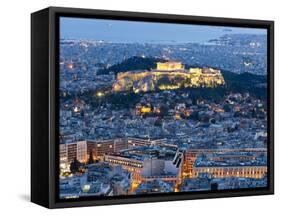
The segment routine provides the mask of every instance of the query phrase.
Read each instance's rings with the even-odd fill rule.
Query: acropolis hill
[[[169,90],[182,88],[195,87],[207,87],[212,88],[224,85],[225,83],[224,79],[220,71],[215,69],[209,68],[193,68],[185,69],[183,64],[180,62],[169,61],[164,63],[160,62],[157,63],[157,68],[149,70],[133,71],[121,72],[117,74],[117,78],[113,86],[113,91],[116,92],[132,91],[136,93],[143,92],[153,91],[158,90]]]

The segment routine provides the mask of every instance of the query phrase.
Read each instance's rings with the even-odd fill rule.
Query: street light
[[[100,97],[104,96],[104,93],[100,92],[99,93],[98,91],[97,96]]]

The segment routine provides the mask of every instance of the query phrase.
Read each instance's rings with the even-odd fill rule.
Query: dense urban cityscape
[[[163,42],[137,43],[116,42],[92,39],[69,39],[61,38],[60,45],[60,136],[59,151],[60,164],[59,197],[65,199],[96,196],[111,196],[200,191],[211,191],[231,189],[267,187],[267,59],[266,34],[233,34],[227,31],[224,35],[202,43],[194,42],[183,43]]]

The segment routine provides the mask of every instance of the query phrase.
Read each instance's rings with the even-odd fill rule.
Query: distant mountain
[[[222,45],[231,45],[248,46],[265,47],[266,45],[266,35],[264,34],[226,34],[218,38],[209,40],[208,42],[217,44]]]

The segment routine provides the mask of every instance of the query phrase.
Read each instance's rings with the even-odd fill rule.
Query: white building
[[[153,158],[145,158],[143,162],[143,166],[142,175],[146,177],[153,176],[159,176],[163,174],[164,172],[165,165],[165,161],[163,159]]]

